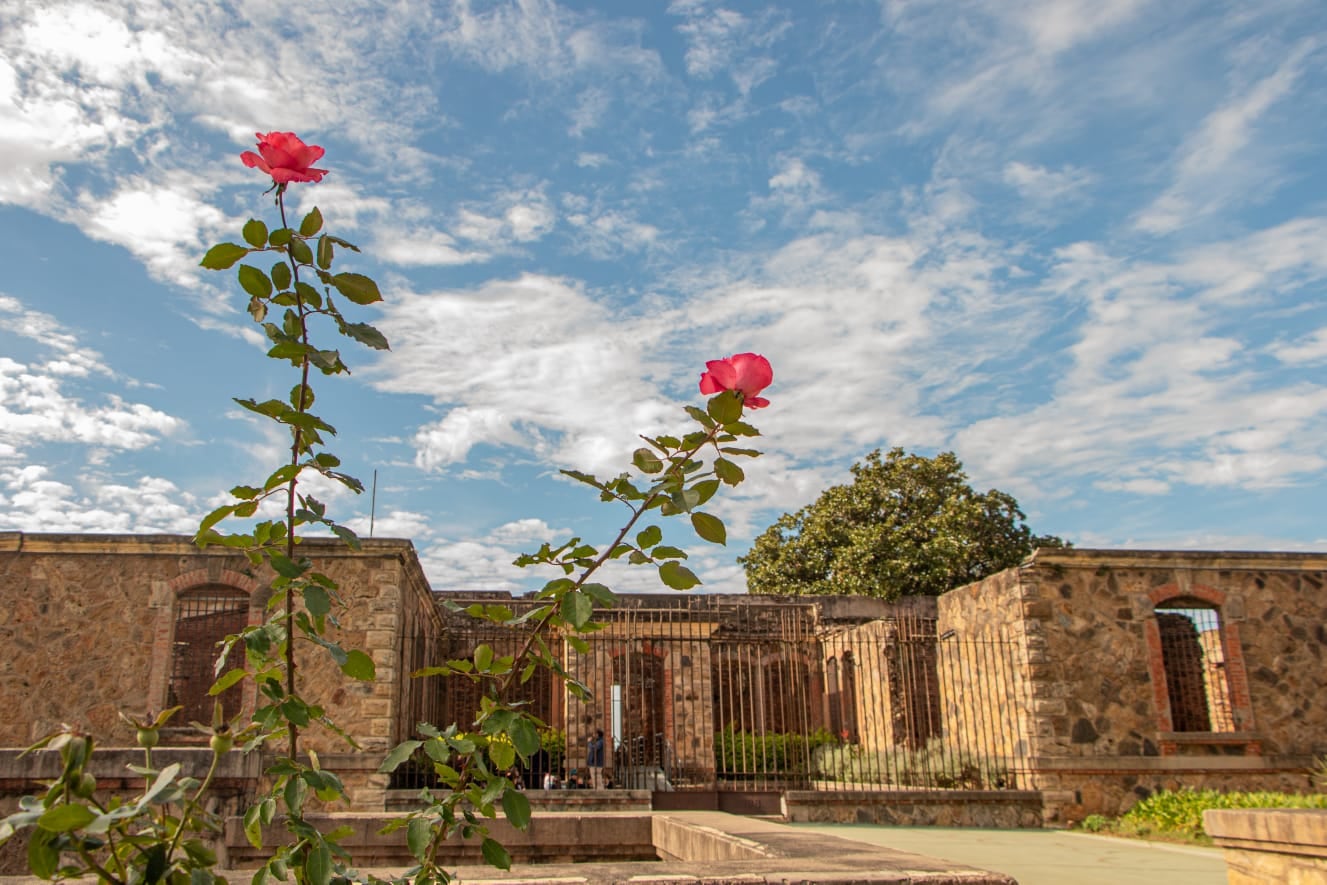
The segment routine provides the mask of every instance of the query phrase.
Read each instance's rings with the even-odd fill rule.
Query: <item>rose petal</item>
[[[715,383],[719,385],[719,390],[733,390],[737,379],[737,371],[728,359],[707,361],[706,366]]]
[[[734,368],[736,375],[733,387],[749,395],[757,394],[772,383],[773,378],[772,367],[765,357],[752,353],[742,353],[731,356],[730,361]]]
[[[710,372],[705,372],[701,374],[699,389],[701,393],[706,395],[710,395],[718,393],[724,390],[714,378]]]
[[[762,397],[750,396],[744,397],[744,406],[748,408],[762,408],[767,407],[771,402],[767,399]]]

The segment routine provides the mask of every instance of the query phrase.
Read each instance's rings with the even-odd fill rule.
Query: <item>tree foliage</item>
[[[750,593],[772,595],[861,595],[892,599],[905,595],[936,595],[1019,563],[1036,548],[1067,546],[1058,536],[1035,536],[1024,522],[1025,516],[1012,496],[995,489],[979,494],[969,485],[960,460],[949,451],[930,459],[895,448],[883,456],[878,449],[852,468],[853,482],[827,489],[817,500],[794,514],[785,514],[757,538],[750,552],[738,560],[745,567]]]

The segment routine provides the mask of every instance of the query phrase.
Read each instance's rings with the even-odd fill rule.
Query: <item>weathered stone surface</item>
[[[1327,881],[1327,811],[1312,809],[1253,809],[1247,810],[1211,810],[1204,812],[1204,829],[1224,849],[1230,885],[1251,885],[1274,882],[1290,885],[1310,885]]]

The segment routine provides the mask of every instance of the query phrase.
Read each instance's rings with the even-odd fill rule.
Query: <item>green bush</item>
[[[734,730],[732,725],[715,734],[715,752],[716,766],[721,776],[749,774],[802,775],[808,773],[811,756],[820,748],[837,744],[839,740],[825,729],[818,729],[809,735],[794,733],[756,733]]]
[[[814,767],[818,778],[833,781],[906,787],[954,789],[1002,789],[1014,786],[1013,779],[1001,760],[985,758],[958,748],[941,738],[932,738],[925,746],[914,749],[902,746],[872,752],[856,745],[834,745],[821,747],[814,753]]]
[[[1204,790],[1184,789],[1177,791],[1164,791],[1156,793],[1138,803],[1119,819],[1118,830],[1124,834],[1141,836],[1152,835],[1173,836],[1199,840],[1207,839],[1202,823],[1202,812],[1209,809],[1288,808],[1327,808],[1327,795],[1319,794],[1300,795],[1271,792],[1233,792],[1225,793],[1209,789]]]
[[[1083,821],[1079,824],[1079,828],[1087,832],[1096,833],[1105,831],[1111,828],[1112,822],[1105,816],[1098,814],[1093,814],[1085,817]]]

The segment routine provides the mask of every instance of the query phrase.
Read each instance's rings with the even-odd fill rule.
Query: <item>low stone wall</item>
[[[1204,813],[1204,829],[1224,851],[1230,885],[1260,885],[1273,882],[1300,885],[1327,881],[1327,811],[1314,809],[1260,809],[1256,810],[1209,810]]]
[[[542,790],[526,790],[524,794],[533,810],[552,812],[626,812],[647,813],[651,811],[652,793],[647,790]],[[386,810],[392,812],[407,812],[420,806],[420,791],[416,789],[387,791]]]
[[[791,822],[841,823],[861,823],[909,826],[974,827],[1005,829],[1036,828],[1043,826],[1043,799],[1041,793],[1034,791],[991,791],[957,790],[949,791],[900,790],[896,791],[788,791],[783,798],[783,818]]]
[[[1067,826],[1081,821],[1089,814],[1100,814],[1113,817],[1123,814],[1139,801],[1159,791],[1174,791],[1184,788],[1230,791],[1267,791],[1295,793],[1311,788],[1308,774],[1314,763],[1312,757],[1170,757],[1136,757],[1057,759],[1033,759],[1033,785],[1045,794],[1045,826]]]

